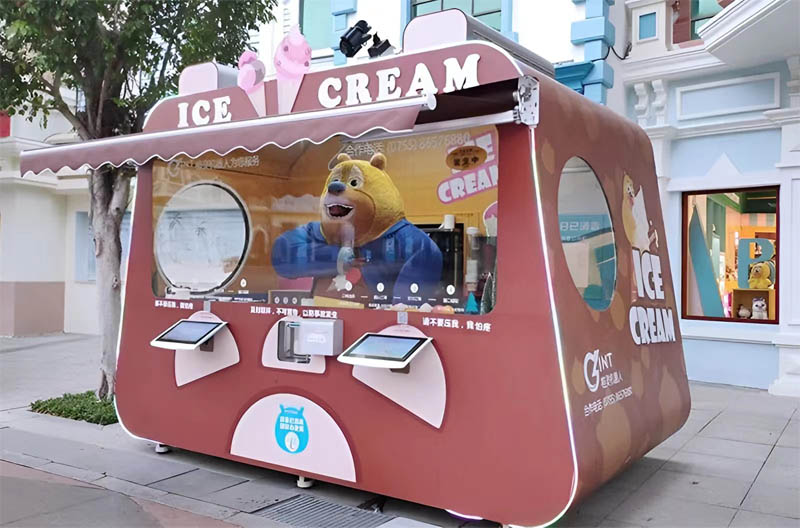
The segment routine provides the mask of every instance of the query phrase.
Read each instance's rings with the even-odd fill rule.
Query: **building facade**
[[[769,0],[701,1],[627,0],[624,5],[631,24],[632,47],[629,58],[616,70],[626,93],[626,114],[644,128],[653,143],[675,285],[682,285],[677,293],[688,374],[692,379],[769,389],[776,394],[800,396],[800,170],[800,3],[796,0]]]
[[[94,259],[92,239],[88,224],[88,196],[86,174],[82,172],[63,171],[21,179],[19,168],[20,151],[75,141],[77,137],[72,131],[71,125],[59,113],[52,113],[46,121],[39,117],[29,122],[24,115],[0,116],[0,336],[23,336],[59,332],[98,333],[96,294],[93,275]]]

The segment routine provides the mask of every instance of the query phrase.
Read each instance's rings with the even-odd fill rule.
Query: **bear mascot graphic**
[[[438,247],[427,234],[406,220],[403,201],[398,190],[385,170],[387,158],[381,153],[375,153],[369,161],[351,159],[349,155],[343,153],[338,155],[336,164],[327,178],[320,202],[321,221],[308,223],[285,233],[276,239],[272,252],[272,265],[280,276],[292,279],[306,277],[314,277],[313,295],[357,300],[382,299],[381,304],[421,304],[436,293],[442,270],[442,256]]]

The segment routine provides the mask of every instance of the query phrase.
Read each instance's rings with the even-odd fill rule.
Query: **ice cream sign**
[[[347,106],[394,99],[425,94],[435,94],[441,91],[445,93],[478,86],[478,67],[480,56],[477,52],[469,55],[461,62],[455,57],[445,58],[443,62],[445,73],[443,83],[438,87],[426,63],[419,62],[415,65],[413,74],[406,73],[398,66],[376,70],[373,77],[363,72],[355,72],[347,75],[326,77],[318,86],[317,97],[319,104],[325,108],[334,108],[343,103]],[[377,83],[377,92],[374,98],[371,93],[370,85]]]
[[[658,306],[644,306],[633,304],[629,312],[629,322],[631,335],[636,345],[643,345],[653,343],[672,342],[676,340],[673,314],[672,309]],[[661,274],[661,263],[660,256],[634,248],[632,252],[637,295],[640,300],[647,301],[655,301],[660,305],[665,299]]]

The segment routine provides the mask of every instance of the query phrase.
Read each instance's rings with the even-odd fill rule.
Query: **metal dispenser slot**
[[[301,323],[297,321],[280,321],[278,324],[278,350],[277,354],[280,361],[300,363],[309,363],[311,359],[310,355],[304,354],[295,354],[297,343],[297,336]]]

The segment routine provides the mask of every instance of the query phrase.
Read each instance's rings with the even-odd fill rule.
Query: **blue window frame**
[[[473,16],[484,23],[498,31],[502,31],[501,17],[502,7],[502,0],[411,0],[411,9],[410,18],[446,9],[455,8],[459,9],[465,13]]]
[[[313,50],[330,48],[333,24],[333,16],[331,12],[331,0],[301,0],[300,5],[300,29]]]

